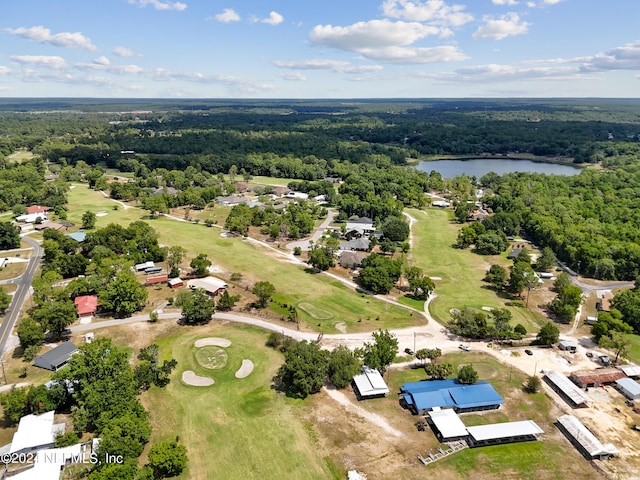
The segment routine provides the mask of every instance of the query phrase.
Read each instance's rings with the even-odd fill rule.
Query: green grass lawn
[[[280,352],[264,347],[268,335],[263,331],[242,326],[211,326],[195,329],[187,328],[157,340],[163,358],[173,357],[179,362],[169,385],[163,391],[154,387],[143,395],[143,402],[150,413],[153,430],[150,444],[179,437],[188,450],[188,468],[178,479],[224,478],[228,480],[261,478],[316,479],[344,478],[344,472],[332,473],[336,468],[325,460],[314,436],[299,419],[298,411],[306,404],[289,400],[268,386],[283,358]],[[224,349],[229,357],[226,366],[218,370],[209,370],[200,366],[195,359],[194,340],[209,336],[221,337],[231,340],[232,345]],[[216,383],[209,387],[194,387],[183,384],[180,379],[183,371],[192,369],[196,374],[213,378]],[[250,359],[255,367],[252,373],[242,380],[234,377],[244,359]]]
[[[18,150],[8,156],[7,160],[12,163],[20,163],[24,161],[32,159],[35,155],[31,152],[26,150]]]
[[[135,220],[145,219],[159,233],[159,243],[165,245],[181,245],[188,251],[190,257],[205,252],[215,265],[219,265],[231,272],[241,272],[244,278],[252,282],[266,280],[274,284],[282,302],[298,307],[299,319],[314,330],[325,333],[336,333],[335,324],[344,323],[348,331],[368,331],[380,328],[401,328],[425,322],[423,317],[400,307],[389,305],[367,295],[356,293],[324,275],[308,273],[303,266],[273,258],[273,253],[263,247],[254,245],[241,237],[224,237],[220,228],[209,228],[202,224],[187,223],[165,218],[147,219],[145,210],[133,208],[113,210],[114,202],[106,198],[100,193],[81,185],[69,191],[69,221],[81,223],[81,216],[86,210],[108,213],[97,218],[97,228],[103,227],[112,222],[126,225]]]
[[[103,196],[99,191],[90,190],[86,184],[76,184],[69,190],[68,197],[68,210],[67,219],[78,226],[82,225],[82,216],[87,210],[97,214],[96,224],[96,228],[102,228],[111,223],[121,224],[125,226],[134,221],[139,220],[148,215],[148,212],[134,207],[126,209],[112,200]],[[117,207],[116,211],[113,207]]]
[[[289,182],[297,180],[290,178],[282,178],[266,176],[255,176],[247,183],[249,184],[260,185],[287,186]],[[238,181],[246,183],[241,177]]]
[[[627,354],[627,359],[632,362],[637,364],[640,363],[640,335],[632,334],[627,336],[630,342],[630,346],[628,356]]]
[[[450,310],[454,308],[461,309],[466,306],[481,310],[483,306],[496,308],[503,307],[509,300],[500,298],[495,291],[488,289],[486,283],[482,281],[491,264],[509,265],[503,256],[483,256],[473,253],[468,249],[457,249],[452,246],[456,241],[460,225],[451,221],[451,212],[439,209],[430,209],[423,211],[409,208],[408,213],[417,220],[413,226],[414,245],[408,257],[408,263],[422,268],[428,275],[443,278],[435,281],[437,298],[430,303],[430,311],[437,320],[446,324],[451,319]],[[532,312],[520,307],[508,307],[513,316],[513,324],[521,323],[530,331],[537,331],[543,319],[538,319]]]

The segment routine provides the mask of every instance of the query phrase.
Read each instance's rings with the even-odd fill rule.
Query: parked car
[[[459,347],[460,349],[468,352],[469,350],[470,352],[470,347],[468,345],[460,344]]]
[[[414,351],[413,350],[409,348],[405,348],[404,352],[409,355],[414,355]]]
[[[533,353],[531,350],[527,349],[525,349],[524,352],[528,355],[530,356],[534,354]]]

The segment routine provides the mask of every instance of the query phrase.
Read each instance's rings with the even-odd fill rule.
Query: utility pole
[[[4,383],[6,386],[7,382],[5,370],[5,363],[3,359],[2,360],[1,358],[0,363],[2,367],[2,368]]]

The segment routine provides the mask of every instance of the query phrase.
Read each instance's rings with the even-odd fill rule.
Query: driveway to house
[[[317,228],[309,239],[302,240],[288,243],[286,246],[287,249],[292,250],[296,247],[300,247],[302,251],[307,251],[311,250],[312,245],[311,240],[313,243],[313,245],[317,244],[319,240],[332,222],[337,214],[336,209],[328,209],[328,213],[327,217],[318,228]]]

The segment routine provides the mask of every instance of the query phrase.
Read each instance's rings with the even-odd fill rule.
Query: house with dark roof
[[[34,365],[38,367],[53,371],[55,371],[63,367],[69,360],[71,356],[79,350],[72,342],[68,341],[39,356],[34,359]]]
[[[362,260],[368,256],[364,252],[351,251],[343,251],[339,258],[339,264],[344,268],[353,269],[361,266]]]
[[[370,240],[366,238],[356,238],[340,244],[339,249],[343,251],[369,251],[370,247]]]
[[[374,224],[373,220],[367,217],[362,217],[352,220],[348,220],[346,224],[346,231],[348,237],[359,237],[363,236],[368,235],[375,232]]]
[[[522,251],[522,249],[518,248],[514,248],[516,249],[512,249],[507,256],[507,259],[513,260],[517,258],[517,257]]]

